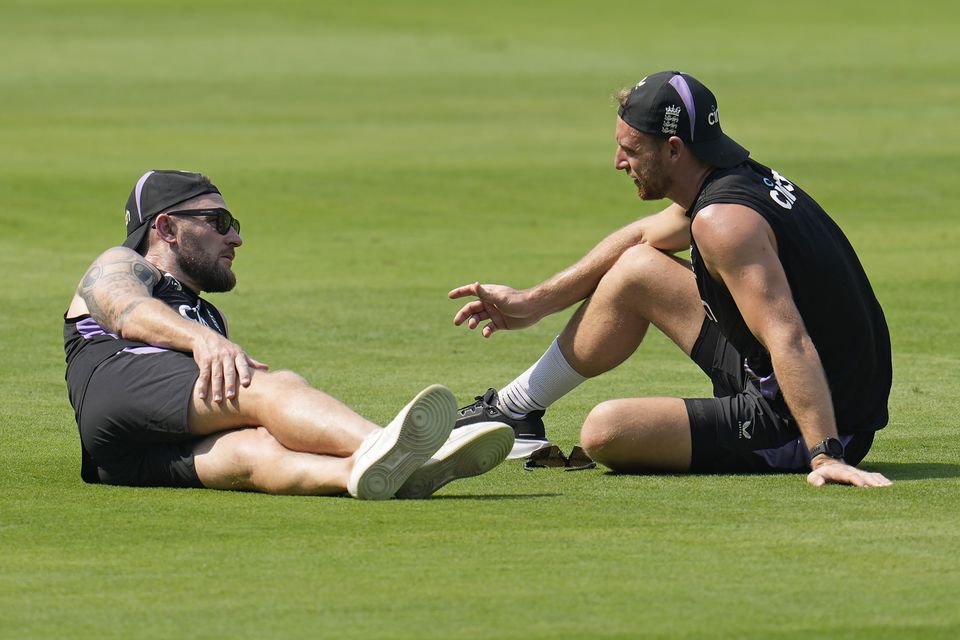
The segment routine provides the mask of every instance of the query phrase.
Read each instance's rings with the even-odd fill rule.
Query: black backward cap
[[[155,215],[175,205],[198,196],[211,193],[221,193],[206,176],[198,173],[170,170],[151,170],[141,176],[131,192],[126,205],[125,214],[127,230],[127,237],[123,245],[136,251],[145,238],[150,226],[150,222]]]
[[[619,116],[630,126],[640,131],[663,136],[678,136],[701,159],[716,167],[725,168],[733,167],[747,159],[749,152],[724,133],[721,129],[717,101],[711,91],[690,75],[676,71],[663,71],[648,76],[631,89],[624,104],[619,108]]]

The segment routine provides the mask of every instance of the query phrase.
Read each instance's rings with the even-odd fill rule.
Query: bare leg
[[[581,430],[581,444],[592,459],[616,471],[625,472],[637,472],[654,470],[683,472],[689,469],[691,461],[691,441],[689,419],[683,400],[676,398],[655,398],[651,397],[614,400],[604,402],[596,406],[589,414]]]
[[[209,436],[200,441],[194,448],[194,457],[197,474],[204,487],[213,489],[257,491],[275,494],[298,495],[329,495],[345,493],[349,474],[353,463],[352,459],[292,451],[284,447],[265,429],[261,427],[234,430]]]
[[[193,450],[196,471],[201,483],[208,488],[251,490],[280,494],[325,495],[348,492],[359,499],[383,499],[393,497],[412,473],[429,461],[450,435],[456,414],[456,399],[448,389],[440,385],[431,385],[416,395],[384,429],[364,421],[338,402],[300,382],[293,374],[273,374],[257,373],[249,393],[216,411],[191,414],[191,427],[211,428],[225,424],[263,418],[267,424],[259,427],[227,427],[199,441]],[[351,428],[356,421],[368,434],[344,456],[292,450],[270,427],[270,419],[277,430],[299,442],[312,435],[320,447],[339,440],[340,419]],[[331,423],[313,422],[311,414],[293,411],[288,414],[271,414],[264,392],[271,402],[276,396],[289,395],[287,401],[326,411],[322,417]]]
[[[379,427],[360,416],[338,400],[312,387],[300,376],[288,371],[267,372],[255,371],[249,388],[239,387],[236,399],[219,403],[200,399],[195,390],[190,407],[189,422],[191,432],[200,436],[243,427],[263,426],[284,448],[294,451],[332,455],[340,457],[349,456],[357,449],[364,437]]]
[[[594,293],[576,312],[559,337],[560,348],[570,365],[583,376],[592,377],[613,369],[624,361],[638,348],[651,322],[674,341],[686,354],[690,354],[704,319],[704,314],[693,275],[686,263],[645,245],[639,245],[627,250],[602,279]]]
[[[559,339],[561,349],[571,366],[584,376],[596,376],[619,365],[639,347],[651,323],[667,335],[689,356],[705,318],[693,275],[686,263],[643,245],[629,249],[604,277],[591,298],[583,304],[565,328]],[[581,443],[593,459],[617,471],[632,472],[646,470],[686,471],[692,458],[689,420],[683,401],[677,398],[635,398],[607,401],[594,408],[588,416],[581,430]]]

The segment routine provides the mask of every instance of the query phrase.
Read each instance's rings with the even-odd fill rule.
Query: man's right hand
[[[470,329],[475,329],[484,321],[489,320],[480,333],[487,339],[496,331],[522,329],[534,324],[545,315],[530,298],[528,294],[503,285],[474,283],[455,288],[448,293],[449,298],[456,299],[468,296],[474,296],[478,299],[467,303],[455,314],[453,321],[458,327],[465,322]]]
[[[213,401],[219,403],[226,399],[233,400],[237,394],[237,381],[244,387],[248,387],[252,379],[251,369],[268,370],[268,366],[248,356],[241,347],[213,331],[204,331],[194,342],[192,352],[200,371],[195,387],[200,399],[212,398]]]
[[[880,473],[868,472],[847,464],[843,461],[827,459],[820,463],[814,461],[814,469],[807,477],[808,484],[819,487],[829,484],[842,484],[860,487],[878,487],[889,486],[893,483]]]

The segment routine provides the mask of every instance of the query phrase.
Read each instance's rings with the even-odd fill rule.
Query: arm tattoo
[[[122,332],[124,322],[133,310],[147,300],[147,298],[138,298],[129,303],[117,316],[116,321],[116,329],[121,332]]]
[[[111,250],[98,258],[88,270],[78,288],[78,294],[85,302],[92,317],[106,330],[120,334],[124,323],[135,308],[151,297],[153,286],[161,279],[156,269],[140,256],[127,249]]]
[[[149,290],[161,279],[157,276],[156,269],[151,267],[145,262],[132,262],[132,272]]]
[[[81,283],[81,291],[89,289],[94,286],[102,274],[102,269],[99,264],[99,259],[89,268],[85,274]]]

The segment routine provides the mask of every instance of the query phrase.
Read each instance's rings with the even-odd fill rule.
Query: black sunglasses
[[[181,210],[170,212],[166,215],[177,216],[206,217],[217,217],[215,222],[207,222],[213,227],[222,235],[226,235],[232,227],[239,235],[240,231],[240,222],[226,208],[209,208],[207,209],[185,210]]]

